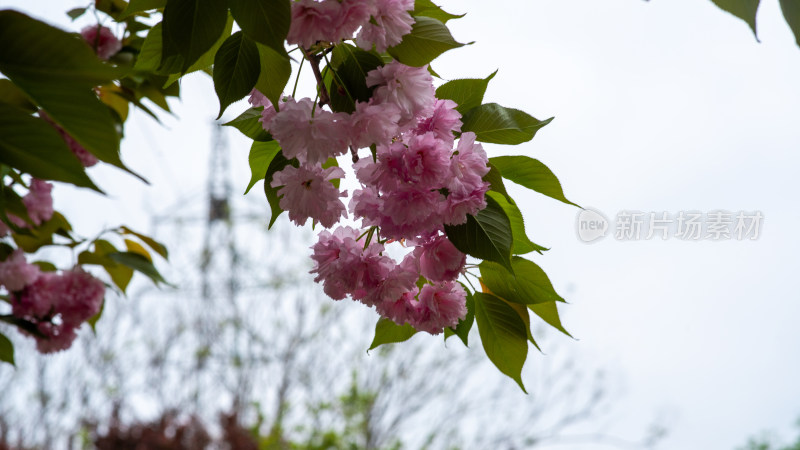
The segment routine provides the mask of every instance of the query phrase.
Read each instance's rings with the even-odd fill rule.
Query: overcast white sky
[[[800,412],[800,363],[798,355],[800,300],[796,284],[800,214],[791,195],[800,191],[800,155],[800,52],[775,0],[763,0],[758,22],[760,45],[743,22],[717,9],[710,1],[568,0],[481,1],[453,0],[442,2],[448,11],[469,14],[449,24],[457,40],[477,43],[445,54],[433,66],[444,78],[483,77],[500,68],[484,99],[527,111],[538,118],[557,117],[531,142],[518,147],[487,146],[488,154],[522,153],[542,160],[558,175],[570,200],[596,208],[613,219],[619,211],[761,211],[765,218],[757,241],[685,242],[676,239],[621,242],[610,237],[590,245],[579,242],[575,232],[576,209],[517,188],[512,192],[524,211],[531,239],[553,250],[533,259],[547,270],[557,289],[572,303],[561,310],[568,329],[580,340],[568,343],[587,364],[601,364],[621,375],[626,387],[613,430],[622,435],[637,435],[659,410],[669,413],[671,433],[661,449],[728,449],[744,443],[747,437],[764,429],[775,429],[787,436]],[[56,193],[57,207],[68,212],[97,208],[103,216],[73,217],[75,226],[93,229],[125,222],[147,229],[149,211],[161,211],[180,197],[201,195],[211,132],[207,125],[218,109],[211,82],[206,76],[192,76],[183,83],[183,100],[173,108],[180,121],[166,117],[164,128],[138,113],[130,119],[122,154],[129,165],[152,181],[150,188],[113,169],[92,169],[92,177],[112,195],[110,200],[64,188]],[[0,6],[18,8],[65,27],[76,27],[60,12],[86,2],[2,0]],[[246,187],[248,141],[231,134],[238,189]],[[229,108],[229,117],[246,108],[241,102]]]

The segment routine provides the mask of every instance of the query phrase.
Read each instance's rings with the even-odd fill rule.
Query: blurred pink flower
[[[25,255],[20,248],[11,253],[6,260],[0,262],[0,286],[4,286],[9,292],[20,291],[27,285],[32,283],[40,274],[39,267],[26,261]]]
[[[29,188],[29,193],[24,196],[22,200],[27,209],[28,214],[31,219],[37,226],[51,219],[54,213],[51,192],[53,185],[45,181],[39,179],[33,178]]]
[[[122,44],[108,27],[97,25],[84,27],[81,31],[81,35],[86,42],[93,48],[100,59],[107,60],[121,50]]]

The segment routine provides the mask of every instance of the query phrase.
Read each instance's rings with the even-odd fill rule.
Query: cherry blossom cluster
[[[17,248],[5,261],[0,262],[0,284],[10,292],[10,299],[12,306],[12,315],[36,328],[33,334],[37,341],[37,349],[42,353],[51,353],[69,348],[76,337],[76,330],[87,320],[100,311],[105,293],[105,285],[98,279],[78,268],[60,273],[41,271],[38,266],[27,262],[23,252]]]
[[[52,218],[54,212],[53,207],[53,202],[51,193],[53,186],[52,184],[39,179],[33,178],[29,187],[29,192],[21,199],[27,210],[28,216],[36,227]],[[21,218],[9,213],[8,216],[9,221],[20,228],[30,228],[30,224]],[[0,237],[6,236],[10,231],[9,227],[0,220]]]
[[[309,218],[326,228],[332,227],[348,214],[342,198],[348,196],[330,181],[346,176],[344,170],[336,166],[323,168],[323,164],[332,158],[367,147],[374,149],[374,155],[360,158],[353,166],[360,185],[349,200],[349,210],[365,229],[360,230],[347,226],[321,232],[313,250],[315,281],[322,283],[325,292],[333,299],[352,298],[376,309],[381,315],[399,324],[409,323],[416,329],[434,334],[441,333],[445,327],[454,327],[466,314],[466,292],[456,280],[465,267],[466,257],[444,235],[444,226],[461,224],[486,206],[484,195],[490,185],[481,178],[489,171],[486,154],[472,132],[461,133],[457,144],[454,137],[461,131],[461,116],[452,100],[436,100],[431,76],[426,67],[410,67],[397,62],[391,62],[368,73],[366,83],[374,90],[368,102],[356,102],[353,114],[326,111],[307,98],[284,97],[277,108],[256,90],[249,100],[255,106],[263,106],[261,124],[281,146],[284,157],[298,161],[274,174],[271,183],[280,197],[280,205],[297,225],[304,225]],[[388,242],[400,242],[412,249],[399,264],[383,252]]]
[[[409,12],[414,9],[414,0],[299,0],[292,3],[292,18],[287,40],[289,44],[296,44],[308,49],[318,41],[329,42],[336,42],[354,37],[358,46],[366,50],[374,48],[379,52],[383,52],[388,48],[401,42],[403,36],[410,32],[415,21]]]
[[[4,261],[0,261],[0,287],[4,287],[9,293],[13,316],[26,322],[36,328],[37,347],[40,352],[47,353],[68,349],[76,336],[75,330],[84,322],[99,312],[104,297],[105,287],[101,281],[78,268],[60,273],[50,272],[42,272],[37,265],[28,263],[21,249],[15,249]],[[37,226],[53,217],[52,184],[34,178],[30,184],[29,192],[23,197],[22,201],[33,224]],[[9,220],[20,228],[31,228],[29,223],[9,213]],[[10,230],[0,221],[0,237],[5,236]]]

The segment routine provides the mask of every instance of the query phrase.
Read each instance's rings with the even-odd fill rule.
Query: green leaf
[[[120,230],[123,234],[127,234],[135,236],[141,240],[146,244],[153,250],[161,256],[166,260],[168,260],[168,251],[166,247],[161,243],[148,236],[141,233],[136,232],[125,226],[121,226]]]
[[[14,83],[7,79],[0,79],[0,103],[11,105],[30,113],[36,112],[37,110],[36,106],[32,103],[25,93],[18,88]]]
[[[501,206],[508,217],[511,224],[513,237],[512,252],[513,255],[524,254],[535,251],[540,254],[549,249],[532,242],[528,237],[525,230],[524,220],[521,212],[515,204],[510,202],[498,192],[489,190],[486,194],[494,199]]]
[[[118,18],[119,21],[132,15],[154,9],[164,8],[166,6],[167,0],[130,0],[128,5]]]
[[[800,46],[800,3],[796,0],[780,0],[780,3],[783,14],[786,21],[789,25],[795,37],[797,45]]]
[[[416,0],[413,12],[413,16],[424,16],[433,18],[445,23],[449,20],[463,17],[466,14],[456,15],[446,12],[429,0]]]
[[[191,66],[215,44],[225,29],[228,16],[227,11],[227,2],[223,1],[193,0],[169,0],[163,11],[163,22],[162,37],[163,41],[162,56],[162,63],[174,56],[182,56],[181,72],[186,73]]]
[[[0,361],[8,363],[15,367],[14,350],[12,342],[4,335],[0,332]]]
[[[100,61],[86,43],[75,36],[14,11],[0,11],[0,41],[5,43],[0,48],[0,70],[30,98],[48,112],[53,121],[57,123],[87,150],[100,159],[136,175],[124,166],[119,157],[119,138],[115,123],[107,106],[100,101],[92,89],[122,75],[121,71]]]
[[[463,115],[475,108],[481,105],[486,90],[489,82],[496,74],[497,70],[484,79],[455,79],[443,84],[436,89],[436,97],[440,99],[449,99],[458,104],[457,111]]]
[[[109,275],[112,281],[121,291],[124,294],[133,276],[134,271],[132,268],[119,264],[110,265],[104,264],[104,269]]]
[[[289,60],[288,55],[279,53],[270,47],[259,44],[257,44],[260,57],[261,71],[255,87],[262,93],[278,108],[280,97],[291,75],[292,70]]]
[[[759,6],[760,0],[712,0],[718,7],[730,13],[746,22],[753,32],[758,40],[756,29],[756,14]]]
[[[417,331],[409,324],[399,325],[390,320],[385,318],[380,318],[376,325],[375,336],[369,348],[371,350],[379,346],[384,344],[402,342],[407,340],[413,336]]]
[[[78,256],[78,263],[86,265],[101,265],[109,275],[115,285],[119,288],[122,293],[125,293],[128,285],[132,278],[134,270],[127,266],[118,263],[107,255],[119,252],[110,242],[100,239],[94,242],[94,252],[87,251],[81,252]]]
[[[287,160],[282,152],[278,152],[271,161],[267,170],[266,176],[264,178],[264,187],[266,196],[271,209],[271,217],[267,228],[271,228],[277,218],[283,211],[279,204],[280,198],[277,193],[279,187],[273,187],[270,185],[273,175],[288,165],[299,166],[297,159]]]
[[[556,302],[550,302],[533,304],[529,304],[527,307],[547,323],[568,336],[573,337],[565,329],[561,323]]]
[[[119,147],[120,136],[117,131],[115,122],[111,115],[109,108],[99,100],[91,90],[67,91],[53,86],[46,90],[38,88],[36,94],[28,91],[32,98],[36,100],[47,113],[53,121],[59,125],[81,145],[100,160],[116,166],[145,181],[141,176],[132,171],[124,165],[120,158]]]
[[[102,315],[104,311],[105,303],[105,298],[101,304],[101,307],[99,311],[95,315],[91,317],[86,321],[89,325],[94,333],[95,331],[96,333],[96,324],[102,316]]]
[[[126,7],[126,0],[96,0],[93,2],[96,10],[103,12],[116,19],[121,12],[123,12]]]
[[[245,194],[247,194],[257,181],[264,179],[271,163],[277,154],[280,153],[281,148],[277,141],[265,141],[267,142],[254,141],[251,147],[249,155],[249,163],[251,171],[251,179],[246,189]]]
[[[23,202],[21,197],[15,192],[11,186],[0,184],[0,205],[0,211],[3,215],[12,214],[22,219],[27,223],[32,224],[32,221],[29,216],[27,208]]]
[[[379,55],[373,52],[368,52],[348,44],[344,43],[335,46],[332,52],[330,82],[327,87],[331,98],[331,106],[335,111],[351,113],[355,110],[354,101],[368,102],[373,91],[365,85],[367,73],[383,65],[383,60]]]
[[[58,212],[55,211],[51,219],[30,230],[28,234],[24,234],[18,233],[13,235],[13,238],[19,248],[23,249],[26,253],[33,253],[42,247],[53,243],[53,234],[65,234],[72,230],[68,221]]]
[[[114,261],[137,271],[147,276],[157,284],[160,283],[164,283],[168,284],[149,260],[140,254],[132,252],[116,252],[107,254],[106,256]]]
[[[32,116],[12,106],[0,104],[0,158],[0,162],[42,179],[66,182],[79,186],[99,190],[86,174],[84,168],[54,128],[43,120]]]
[[[505,198],[508,203],[514,204],[514,200],[510,196],[507,191],[504,184],[502,175],[498,169],[490,163],[488,164],[489,170],[482,180],[490,183],[490,190],[500,194]]]
[[[15,248],[3,242],[0,242],[0,261],[5,261],[15,250]],[[1,208],[0,211],[2,211]]]
[[[255,42],[245,36],[242,32],[238,31],[226,39],[217,52],[214,61],[214,69],[213,73],[214,87],[220,102],[220,110],[217,118],[221,117],[228,105],[244,97],[251,92],[259,77],[260,71],[259,53]]]
[[[503,107],[495,103],[481,105],[470,110],[462,117],[462,132],[475,132],[477,141],[500,144],[515,145],[529,141],[533,138],[538,130],[551,122],[553,118],[541,121],[520,110]]]
[[[526,156],[518,155],[513,156],[502,156],[490,158],[489,162],[497,168],[506,179],[547,196],[565,203],[579,207],[580,206],[568,200],[564,195],[560,182],[550,169],[538,160]]]
[[[285,54],[284,42],[289,30],[291,19],[291,0],[227,0],[233,17],[246,35],[256,41],[271,48],[280,54]]]
[[[451,330],[453,334],[457,335],[466,346],[468,346],[468,336],[475,320],[475,301],[472,293],[464,285],[464,289],[466,293],[466,301],[467,313],[464,319],[460,321],[454,329],[447,328],[445,331]]]
[[[183,75],[199,71],[204,71],[211,74],[210,68],[213,65],[215,56],[218,50],[224,42],[231,34],[233,23],[233,18],[229,15],[224,30],[212,47],[207,51],[185,71],[181,71],[180,64],[182,57],[174,57],[165,64],[159,72],[163,74],[169,74],[168,78],[163,87],[166,89],[178,80]],[[165,71],[166,67],[174,68],[174,70]]]
[[[535,263],[520,257],[513,257],[512,262],[515,271],[513,276],[501,266],[493,262],[485,261],[480,264],[482,282],[493,294],[510,302],[522,304],[532,304],[556,301],[565,301],[556,292],[544,271]]]
[[[79,7],[81,8],[75,8],[71,9],[66,13],[73,21],[84,14],[88,8],[84,7]]]
[[[99,60],[93,51],[80,37],[51,26],[13,10],[0,11],[0,42],[4,42],[0,49],[0,71],[25,91],[28,90],[17,80],[25,80],[25,85],[44,84],[73,87],[77,86],[89,88],[104,84],[121,76],[122,71]]]
[[[498,203],[490,197],[486,197],[487,207],[479,212],[476,216],[467,216],[467,223],[460,225],[445,225],[445,229],[448,239],[462,252],[480,259],[498,262],[513,272],[510,259],[513,236],[509,219]]]
[[[234,119],[222,125],[231,126],[237,129],[246,136],[256,141],[269,141],[273,139],[267,131],[265,131],[260,121],[263,108],[264,107],[250,108]]]
[[[513,303],[501,298],[505,303],[515,310],[522,320],[525,325],[528,341],[531,342],[541,353],[541,349],[536,342],[534,338],[531,330],[531,326],[530,313],[528,308],[524,304]]]
[[[526,326],[519,314],[509,305],[493,295],[484,293],[475,293],[475,315],[483,347],[488,357],[500,371],[517,382],[523,391],[527,393],[521,379],[521,372],[527,357],[528,347]]]
[[[158,23],[150,29],[143,43],[134,66],[134,70],[146,72],[155,72],[159,69],[163,52],[162,31],[162,24]]]
[[[47,261],[35,261],[31,264],[38,266],[41,271],[46,272],[55,272],[59,269],[52,263]]]
[[[388,49],[388,53],[401,63],[411,66],[419,67],[427,64],[446,51],[465,45],[455,41],[447,27],[440,21],[430,17],[416,16],[414,24],[410,33],[405,35],[399,44]]]

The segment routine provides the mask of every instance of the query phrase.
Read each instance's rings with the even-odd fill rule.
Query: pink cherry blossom
[[[389,191],[395,189],[406,181],[403,157],[407,150],[406,145],[401,142],[395,142],[393,143],[378,145],[376,153],[377,161],[373,161],[372,158],[363,158],[353,165],[357,177],[360,182],[366,185],[382,191]]]
[[[437,189],[442,187],[450,169],[450,157],[451,149],[442,141],[436,139],[433,133],[426,133],[422,135],[414,135],[409,139],[406,150],[402,155],[402,176],[404,182],[417,184],[420,189]]]
[[[12,303],[12,314],[18,317],[34,321],[49,320],[58,314],[62,323],[76,327],[99,312],[102,304],[106,286],[101,281],[80,269],[76,269],[58,274],[51,272],[45,272],[40,274],[33,283],[29,284],[21,291],[14,295]]]
[[[437,191],[418,189],[414,187],[400,187],[381,196],[382,202],[379,225],[383,236],[395,239],[403,239],[431,233],[441,228],[441,209],[444,205],[443,196]]]
[[[437,138],[447,143],[452,146],[454,139],[454,132],[460,132],[462,124],[461,120],[461,114],[455,109],[458,105],[451,100],[441,100],[437,99],[435,103],[432,115],[420,121],[414,133],[421,134],[428,132],[433,132]]]
[[[367,185],[373,186],[384,192],[394,190],[401,186],[415,185],[418,189],[425,190],[439,189],[445,185],[450,171],[450,149],[441,141],[436,139],[432,133],[426,133],[422,135],[412,135],[409,139],[407,145],[402,142],[395,142],[388,145],[381,145],[377,147],[377,163],[368,158],[360,159],[354,166],[358,180]]]
[[[290,99],[280,106],[280,110],[269,123],[269,130],[274,138],[281,144],[283,153],[288,159],[297,158],[301,163],[320,164],[335,156],[343,154],[347,151],[350,133],[349,122],[349,115],[342,113],[334,113],[323,110],[319,107],[315,108],[311,99],[305,98],[298,101]]]
[[[466,223],[468,215],[475,215],[486,207],[485,193],[489,190],[489,182],[482,182],[471,190],[460,189],[458,190],[451,190],[447,198],[446,205],[443,209],[443,223],[450,225],[457,225]]]
[[[29,193],[24,196],[22,200],[26,207],[29,216],[35,225],[39,225],[51,219],[54,213],[51,192],[53,185],[40,179],[33,178],[29,188]]]
[[[394,261],[389,257],[380,255],[384,249],[383,245],[373,242],[365,250],[363,240],[359,238],[359,232],[351,227],[337,227],[332,234],[324,229],[319,235],[317,243],[312,247],[313,251],[312,258],[315,262],[315,266],[310,273],[317,273],[315,281],[322,282],[325,293],[334,299],[342,299],[351,294],[354,299],[364,300],[389,274],[395,265]]]
[[[382,302],[376,303],[376,311],[383,317],[393,321],[399,326],[412,321],[416,310],[414,306],[416,302],[414,298],[419,292],[418,288],[414,286],[411,291],[407,291],[400,289],[396,292],[400,292],[399,296],[393,298],[391,297],[385,298]]]
[[[122,44],[108,27],[97,25],[84,27],[81,31],[81,35],[86,42],[93,48],[100,59],[107,60],[121,50]]]
[[[340,9],[336,24],[336,28],[330,39],[333,42],[337,42],[343,39],[350,39],[360,27],[368,23],[371,16],[377,12],[375,5],[373,0],[342,0]]]
[[[262,107],[271,106],[271,103],[267,97],[262,93],[258,90],[254,88],[251,91],[249,95],[248,100],[252,107]]]
[[[419,258],[420,272],[422,276],[431,281],[451,281],[456,279],[461,273],[466,262],[466,255],[457,249],[446,236],[440,235],[430,242],[421,246],[421,250]]]
[[[408,12],[414,9],[414,0],[375,0],[376,9],[372,14],[372,18],[362,26],[356,40],[358,46],[363,49],[370,50],[374,47],[379,52],[384,52],[388,48],[400,43],[403,36],[410,32],[415,21]]]
[[[14,295],[12,305],[12,314],[17,317],[23,318],[29,320],[37,320],[52,316],[57,314],[56,307],[59,303],[60,299],[59,286],[59,277],[56,273],[50,272],[43,272],[31,283],[26,285],[24,289]]]
[[[265,108],[261,112],[261,117],[259,121],[264,129],[268,131],[272,120],[277,114],[277,110],[270,100],[262,93],[256,89],[253,89],[250,94],[248,101],[253,107],[261,107]],[[279,99],[279,103],[278,108],[281,108],[284,103],[282,94]]]
[[[337,27],[341,19],[341,7],[338,1],[331,1],[300,0],[292,2],[291,9],[292,18],[287,40],[288,44],[296,44],[306,48],[313,46],[318,41],[332,41],[337,32]]]
[[[105,291],[105,286],[103,282],[79,268],[63,272],[58,279],[58,283],[55,288],[60,298],[55,308],[61,316],[61,320],[65,324],[77,327],[82,323],[98,313],[102,307]]]
[[[447,282],[434,285],[425,285],[418,296],[419,300],[415,306],[416,311],[412,319],[411,324],[415,329],[433,334],[440,334],[445,327],[455,327],[461,319],[465,318],[467,312],[466,305],[466,293],[461,285],[455,282]]]
[[[400,109],[401,119],[399,125],[403,127],[415,124],[417,119],[430,115],[433,111],[435,100],[431,74],[427,71],[427,66],[419,67],[410,67],[394,61],[368,72],[366,80],[369,87],[376,87],[373,93],[372,100],[375,104],[384,103],[394,104]]]
[[[60,274],[49,272],[42,273],[22,290],[12,295],[12,314],[36,325],[38,330],[43,336],[34,335],[37,341],[37,349],[43,353],[51,353],[69,348],[76,336],[75,331],[84,322],[98,313],[101,309],[106,286],[93,276],[78,268]]]
[[[474,215],[486,207],[484,195],[489,188],[489,183],[481,179],[489,171],[486,154],[481,145],[475,143],[475,133],[467,132],[462,134],[457,147],[457,153],[452,157],[450,178],[447,187],[449,193],[446,206],[444,223],[455,225],[465,223],[468,215]]]
[[[398,134],[398,123],[400,119],[400,110],[396,105],[389,103],[374,104],[363,102],[357,102],[355,111],[350,118],[350,124],[352,132],[351,143],[355,148],[363,148],[375,144],[383,144],[391,142],[391,139]]]
[[[458,190],[458,186],[469,185],[464,190],[471,190],[481,183],[482,179],[489,171],[487,156],[481,144],[475,144],[476,135],[472,132],[466,132],[461,135],[455,154],[452,159],[451,170],[451,182],[448,188]]]
[[[302,165],[296,168],[288,164],[284,169],[274,174],[271,187],[280,187],[278,193],[281,197],[279,204],[282,209],[288,211],[290,219],[298,225],[304,225],[309,217],[327,228],[333,226],[346,211],[345,207],[340,198],[346,196],[346,193],[341,193],[330,181],[334,179],[344,177],[345,173],[341,168],[335,166],[324,169],[320,166],[310,166]]]
[[[26,261],[24,253],[19,248],[12,252],[5,261],[0,261],[0,286],[4,286],[9,292],[20,291],[27,285],[32,283],[40,274],[39,267]]]
[[[62,351],[70,348],[73,342],[77,337],[76,328],[66,324],[55,324],[51,322],[41,322],[36,325],[38,330],[44,337],[35,336],[36,340],[37,349],[40,353],[47,354]]]

